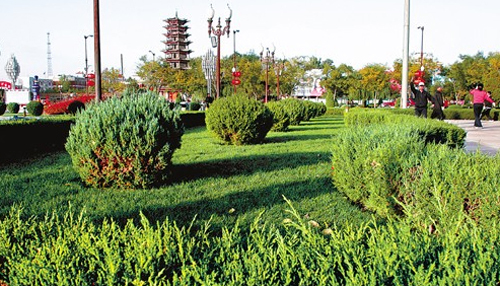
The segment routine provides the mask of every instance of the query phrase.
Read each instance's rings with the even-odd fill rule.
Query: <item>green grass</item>
[[[173,181],[163,187],[149,190],[105,190],[85,187],[72,167],[69,155],[63,152],[46,155],[26,162],[0,167],[0,217],[5,216],[14,204],[22,206],[26,216],[42,216],[52,212],[63,213],[70,208],[77,212],[84,210],[92,220],[97,221],[110,217],[122,223],[131,218],[138,221],[141,212],[152,221],[162,221],[167,217],[181,225],[188,225],[196,216],[195,227],[200,227],[210,220],[213,227],[231,226],[238,219],[241,226],[249,226],[260,213],[265,221],[280,223],[286,216],[287,205],[282,196],[294,202],[298,212],[325,225],[343,225],[347,222],[359,224],[370,220],[372,214],[361,211],[333,187],[331,180],[331,157],[332,135],[343,127],[342,117],[321,117],[291,128],[287,133],[270,132],[264,144],[245,146],[222,145],[203,127],[188,129],[182,139],[182,147],[174,155]]]

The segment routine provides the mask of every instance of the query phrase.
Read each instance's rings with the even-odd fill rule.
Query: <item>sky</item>
[[[232,55],[235,43],[238,53],[260,52],[263,47],[276,48],[276,58],[287,58],[302,56],[315,56],[324,60],[331,59],[335,65],[348,64],[358,69],[368,64],[376,63],[391,66],[394,61],[402,58],[404,29],[404,0],[254,0],[248,1],[218,0],[100,0],[101,68],[120,68],[120,55],[123,55],[125,77],[133,76],[141,56],[146,55],[149,59],[163,57],[165,25],[164,20],[176,15],[189,20],[192,57],[202,56],[211,48],[207,21],[211,3],[215,11],[215,22],[219,16],[223,23],[228,14],[227,4],[233,9],[230,37],[224,36],[221,40],[221,57]],[[21,77],[38,75],[42,78],[47,69],[47,33],[49,33],[53,75],[82,73],[85,66],[85,44],[84,35],[93,35],[93,0],[2,0],[0,22],[0,80],[7,80],[5,66],[11,55],[15,55],[21,67]],[[439,61],[447,65],[458,61],[461,54],[473,55],[480,51],[486,53],[500,51],[500,27],[498,20],[500,0],[410,0],[410,53],[420,53],[422,41],[422,31],[416,27],[424,26],[423,47],[425,53],[430,53]],[[89,72],[94,69],[93,38],[87,38]],[[233,30],[241,31],[234,35]]]

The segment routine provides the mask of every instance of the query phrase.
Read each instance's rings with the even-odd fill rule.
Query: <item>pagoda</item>
[[[169,63],[172,68],[177,69],[185,70],[190,68],[189,63],[190,60],[189,55],[192,52],[189,48],[189,44],[192,42],[188,40],[190,35],[186,31],[190,28],[186,25],[189,21],[185,19],[179,19],[176,11],[176,17],[164,20],[167,25],[163,27],[168,31],[164,34],[166,37],[166,41],[163,42],[166,46],[164,52],[166,57],[166,61]]]

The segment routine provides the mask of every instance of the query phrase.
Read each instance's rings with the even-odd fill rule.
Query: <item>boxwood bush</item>
[[[70,114],[74,115],[80,110],[84,110],[85,108],[85,104],[82,102],[78,100],[73,100],[75,101],[70,102],[67,108],[67,110]]]
[[[76,122],[71,128],[66,147],[75,168],[84,182],[88,185],[96,187],[142,188],[155,186],[166,182],[170,174],[172,156],[175,150],[179,148],[184,130],[179,114],[169,108],[168,102],[155,93],[137,93],[125,92],[121,98],[114,97],[102,102],[89,105],[85,111],[77,115]]]
[[[284,105],[285,110],[288,114],[290,118],[290,124],[293,125],[299,125],[301,121],[303,121],[306,115],[306,108],[302,100],[299,100],[295,98],[288,98],[282,100]]]
[[[18,113],[20,108],[19,104],[14,102],[12,102],[7,105],[7,110],[11,113]]]
[[[289,128],[290,123],[290,119],[288,114],[285,109],[283,101],[272,101],[267,103],[267,106],[273,114],[273,126],[270,131],[282,132],[287,131]]]
[[[38,116],[42,115],[44,107],[42,103],[38,101],[30,101],[27,105],[27,110],[31,116]]]
[[[273,113],[262,103],[244,95],[235,95],[226,97],[220,98],[212,103],[206,113],[206,121],[207,129],[217,138],[226,143],[238,145],[262,143],[273,124]]]

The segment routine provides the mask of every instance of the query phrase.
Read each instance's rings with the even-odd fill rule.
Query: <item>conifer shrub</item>
[[[125,92],[121,98],[113,97],[103,102],[90,104],[85,111],[77,115],[75,124],[71,128],[66,145],[66,149],[70,155],[74,166],[85,184],[96,187],[145,188],[156,186],[166,182],[170,177],[172,156],[175,150],[180,148],[184,128],[178,113],[170,109],[168,102],[155,93],[141,93]]]
[[[20,108],[19,104],[14,102],[12,102],[7,105],[7,110],[11,113],[18,113]]]
[[[283,132],[289,130],[290,120],[288,113],[285,110],[283,101],[272,101],[267,103],[267,105],[266,105],[273,114],[273,126],[270,131]]]
[[[44,107],[42,103],[38,101],[30,101],[27,105],[27,111],[33,116],[38,116],[42,115]]]
[[[85,104],[82,102],[78,100],[75,100],[68,104],[68,106],[67,109],[70,114],[75,115],[78,111],[86,109],[85,108]]]
[[[321,116],[325,114],[327,110],[327,106],[324,104],[320,102],[316,103],[315,104],[316,109],[316,113],[315,117],[317,117]]]
[[[294,98],[289,98],[282,100],[284,103],[285,110],[288,114],[290,118],[290,124],[293,125],[299,125],[302,120],[303,122],[305,115],[306,117],[306,108],[302,101]]]
[[[3,115],[5,112],[7,108],[7,106],[4,102],[0,102],[0,115]]]
[[[306,109],[305,111],[303,120],[306,121],[308,121],[316,116],[317,111],[316,110],[316,105],[315,103],[308,100],[304,100],[303,103],[303,104]]]
[[[273,113],[262,103],[250,98],[245,95],[235,95],[218,99],[212,103],[206,112],[206,121],[207,129],[211,131],[213,135],[222,141],[229,144],[240,145],[262,143],[273,124]]]
[[[191,101],[188,106],[188,109],[191,111],[197,111],[201,108],[201,104],[199,102],[195,101]]]

